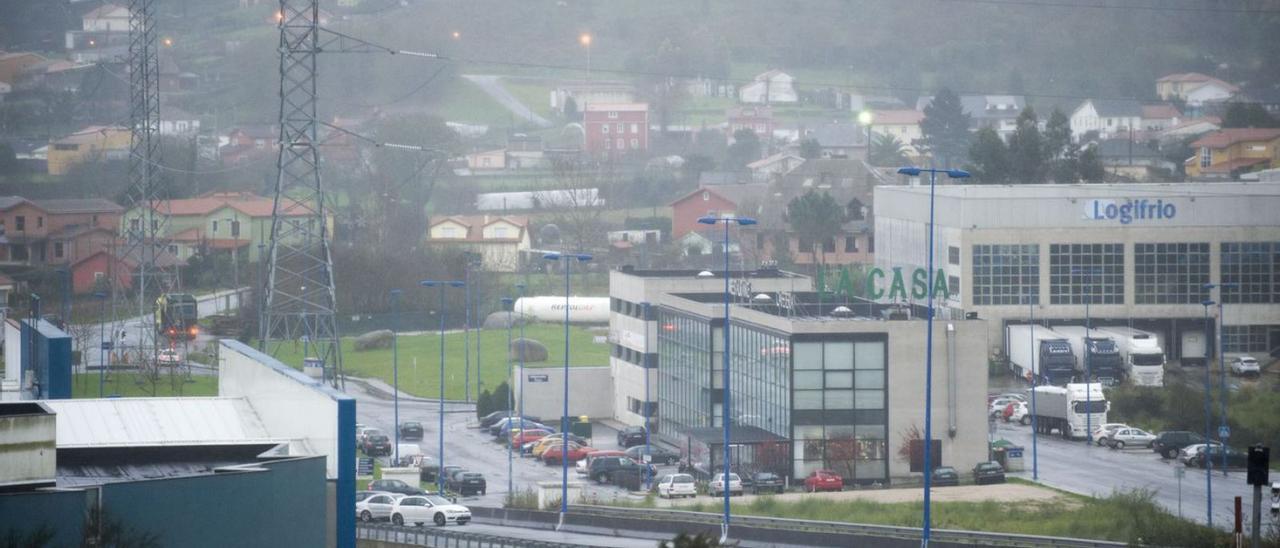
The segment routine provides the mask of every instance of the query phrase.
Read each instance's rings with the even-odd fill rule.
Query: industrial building
[[[1280,348],[1280,213],[1280,184],[1269,182],[1195,183],[1043,185],[939,185],[936,189],[936,239],[934,264],[944,282],[934,285],[946,319],[975,316],[987,320],[989,352],[1004,353],[1004,325],[1026,322],[1031,316],[1048,324],[1084,324],[1087,314],[1095,326],[1123,325],[1157,333],[1170,359],[1193,363],[1204,361],[1221,324],[1223,353],[1247,353],[1261,356]],[[876,187],[876,267],[869,278],[867,294],[881,302],[925,302],[924,284],[892,283],[909,272],[923,275],[927,260],[929,189],[926,185]],[[1223,302],[1223,319],[1211,308],[1207,333],[1203,300]],[[1223,289],[1206,290],[1205,284],[1229,284]]]

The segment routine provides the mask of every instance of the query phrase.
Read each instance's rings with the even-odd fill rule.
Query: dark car
[[[1151,445],[1152,450],[1167,459],[1177,458],[1179,452],[1187,446],[1191,445],[1204,443],[1204,437],[1194,432],[1186,431],[1165,431],[1157,434],[1156,438]]]
[[[425,490],[408,484],[400,480],[374,480],[369,483],[368,489],[372,491],[380,491],[410,495],[421,495],[426,494]]]
[[[480,418],[479,426],[486,429],[491,427],[495,423],[503,418],[507,418],[510,411],[506,410],[498,410],[490,413]]]
[[[407,421],[400,424],[399,428],[400,438],[406,440],[422,440],[423,436],[423,427],[421,423],[416,421]]]
[[[614,456],[612,457],[599,457],[592,460],[588,475],[589,478],[599,483],[606,483],[612,479],[611,475],[615,470],[624,469],[634,469],[638,475],[642,465],[625,456]],[[650,474],[655,474],[657,470],[650,466],[649,468]]]
[[[432,483],[437,483],[438,479],[439,468],[437,464],[433,463],[428,463],[420,466],[420,480]],[[454,472],[462,470],[462,467],[457,465],[447,465],[444,467],[443,478],[447,481]]]
[[[759,472],[751,476],[751,490],[754,494],[758,494],[771,492],[776,493],[783,493],[785,489],[785,481],[779,476],[770,472]],[[746,484],[743,489],[747,489]],[[746,477],[743,477],[745,483]]]
[[[651,444],[650,446],[651,464],[659,464],[668,465],[676,463],[680,461],[680,454],[676,452],[657,445]],[[628,448],[625,452],[627,456],[638,462],[643,462],[644,444]]]
[[[361,447],[362,451],[367,455],[373,457],[386,455],[390,455],[392,450],[390,438],[384,434],[377,434],[366,437]]]
[[[959,473],[955,468],[948,466],[934,468],[931,479],[932,486],[955,486],[959,485]]]
[[[1211,459],[1214,468],[1221,468],[1223,457],[1223,449],[1216,445],[1208,448],[1203,448],[1187,460],[1188,466],[1196,466],[1202,468],[1206,468],[1205,459],[1207,453]],[[1242,468],[1248,466],[1248,457],[1247,453],[1233,448],[1227,447],[1225,451],[1227,468]]]
[[[978,463],[973,470],[975,484],[979,485],[1005,483],[1005,473],[1000,464],[992,461]]]
[[[618,486],[629,491],[638,491],[642,490],[645,477],[642,468],[638,466],[633,466],[614,469],[608,473],[608,482]]]
[[[484,495],[486,492],[486,481],[483,475],[477,472],[463,471],[452,473],[446,484],[446,488],[463,496],[468,496],[474,494]]]
[[[638,445],[644,445],[646,438],[645,428],[640,426],[633,426],[624,428],[617,433],[617,442],[620,447],[629,448]]]

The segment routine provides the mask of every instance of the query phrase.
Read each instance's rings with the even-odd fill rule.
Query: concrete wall
[[[0,410],[0,451],[0,486],[20,486],[24,485],[53,486],[55,482],[56,462],[56,417],[48,407],[38,402],[29,402],[4,405]]]
[[[601,366],[586,367],[570,367],[570,380],[569,414],[574,417],[585,415],[592,419],[609,418],[613,415],[613,387],[609,367]],[[559,420],[563,412],[564,368],[560,367],[532,368],[516,368],[517,374],[523,375],[523,402],[525,414],[542,418],[545,423],[558,428]],[[514,387],[517,403],[521,397],[521,382],[519,376]]]

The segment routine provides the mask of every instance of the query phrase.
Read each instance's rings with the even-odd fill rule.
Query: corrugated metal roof
[[[50,400],[46,402],[57,414],[57,445],[58,449],[98,447],[202,445],[226,445],[291,441],[270,436],[255,410],[243,398],[140,398],[61,400]]]

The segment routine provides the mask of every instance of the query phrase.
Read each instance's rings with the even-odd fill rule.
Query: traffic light
[[[1259,486],[1264,486],[1268,485],[1269,481],[1268,475],[1269,471],[1269,448],[1261,445],[1256,445],[1249,447],[1248,452],[1247,484]]]

